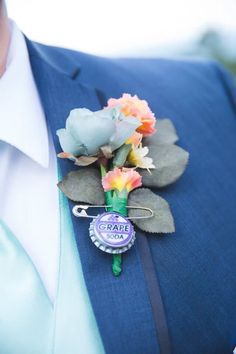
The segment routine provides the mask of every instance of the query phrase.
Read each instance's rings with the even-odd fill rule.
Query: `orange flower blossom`
[[[114,107],[120,104],[122,113],[126,116],[132,116],[138,118],[142,124],[137,128],[137,132],[141,133],[144,137],[152,135],[156,131],[155,126],[156,119],[155,116],[149,107],[147,102],[144,100],[140,100],[137,95],[132,96],[129,94],[124,94],[120,99],[110,98],[108,101],[108,107]]]
[[[117,168],[117,167],[113,170],[108,172],[102,179],[102,184],[105,191],[115,190],[121,192],[125,190],[129,193],[131,191],[136,188],[140,187],[142,185],[141,180],[142,178],[138,172],[131,168]]]

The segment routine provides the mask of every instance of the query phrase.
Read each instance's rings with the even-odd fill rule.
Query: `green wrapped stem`
[[[114,192],[110,191],[106,191],[108,192],[105,192],[105,204],[107,205],[111,205],[111,207],[105,208],[109,211],[113,211],[118,213],[126,217],[127,215],[127,197],[126,193],[123,195],[118,195]],[[121,274],[122,270],[122,255],[120,254],[114,254],[113,257],[112,267],[112,271],[115,276],[119,276]],[[113,160],[113,165],[114,167],[125,162],[122,161],[126,160],[128,154],[130,150],[130,146],[125,144],[125,148],[120,151],[115,162],[115,164]],[[100,166],[101,176],[104,177],[106,175],[107,171],[106,167],[102,164],[100,164]]]
[[[113,194],[112,203],[112,211],[116,212],[126,217],[127,215],[127,197],[120,197],[115,193]]]
[[[121,254],[115,254],[117,255],[113,255],[112,270],[112,271],[115,276],[119,276],[121,274],[122,270],[122,258]]]
[[[114,193],[112,203],[112,210],[126,217],[127,215],[127,197],[122,197],[116,196],[118,195]],[[112,271],[115,276],[119,276],[121,274],[122,270],[122,256],[121,254],[120,254],[113,255]]]

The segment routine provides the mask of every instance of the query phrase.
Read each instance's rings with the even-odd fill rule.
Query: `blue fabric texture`
[[[148,237],[156,272],[163,298],[171,340],[173,354],[224,354],[231,353],[236,343],[236,279],[235,275],[236,263],[236,163],[236,118],[234,86],[230,77],[217,65],[213,62],[154,59],[150,60],[134,59],[105,59],[58,48],[47,47],[27,41],[30,55],[32,68],[45,111],[54,139],[56,150],[61,151],[55,131],[63,127],[70,110],[76,107],[85,107],[93,110],[102,108],[109,97],[118,97],[124,92],[138,95],[148,101],[157,117],[169,117],[175,125],[180,137],[180,145],[190,152],[190,163],[183,177],[171,187],[153,191],[168,199],[175,218],[176,234],[166,236],[150,235]],[[137,244],[124,257],[124,270],[121,276],[116,279],[111,272],[111,258],[91,245],[88,235],[88,221],[72,218],[85,281],[106,353],[111,354],[160,354],[153,316]],[[59,161],[63,176],[72,169],[72,164],[66,161]]]

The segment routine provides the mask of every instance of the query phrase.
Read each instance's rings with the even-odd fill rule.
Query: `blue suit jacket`
[[[56,150],[61,151],[55,131],[65,125],[65,120],[70,110],[76,107],[86,107],[93,110],[102,108],[109,97],[118,97],[124,92],[138,95],[148,101],[157,117],[170,117],[174,123],[180,136],[180,145],[190,152],[190,163],[183,177],[176,183],[168,188],[156,191],[169,201],[175,218],[176,233],[165,237],[148,235],[148,245],[138,241],[129,253],[124,256],[124,270],[121,277],[115,278],[110,271],[110,256],[91,246],[91,242],[88,236],[88,221],[73,219],[78,247],[86,283],[93,308],[104,345],[107,354],[217,354],[230,354],[236,344],[236,138],[236,110],[233,85],[225,72],[213,62],[187,61],[177,61],[161,59],[144,60],[134,59],[107,59],[63,49],[40,45],[27,40],[32,68],[47,118],[53,134]],[[70,162],[59,161],[64,175],[73,168]],[[168,326],[171,348],[164,344],[168,339],[162,325],[165,318]],[[163,304],[166,317],[158,316],[158,303]],[[145,240],[145,234],[136,236],[141,240]],[[162,303],[159,297],[159,289],[162,297]]]

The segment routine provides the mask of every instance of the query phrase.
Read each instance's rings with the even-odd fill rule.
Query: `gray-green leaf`
[[[174,221],[168,204],[166,200],[155,194],[150,190],[146,188],[141,188],[133,191],[129,196],[128,205],[131,206],[146,207],[152,209],[155,215],[151,218],[145,219],[136,219],[132,220],[140,229],[146,232],[153,233],[173,233],[175,230]],[[148,212],[143,210],[137,209],[129,209],[129,217],[142,216],[146,216]]]
[[[63,193],[70,199],[76,202],[80,202],[84,203],[93,204],[103,205],[105,201],[104,198],[104,192],[101,183],[101,178],[97,169],[89,167],[77,171],[73,171],[67,174],[63,180],[58,183],[58,186]]]
[[[156,123],[156,128],[157,130],[155,134],[148,137],[143,140],[143,145],[149,146],[152,145],[173,144],[177,142],[178,141],[178,137],[174,126],[170,119],[166,118],[164,119],[158,119]]]
[[[81,157],[76,157],[75,160],[75,165],[80,166],[87,166],[92,164],[99,159],[97,158],[99,157],[87,156],[79,156]]]
[[[151,157],[156,168],[151,170],[151,173],[145,170],[141,169],[138,170],[142,177],[142,185],[149,187],[163,187],[168,185],[176,181],[183,173],[185,169],[188,162],[189,157],[189,153],[180,147],[175,145],[161,145],[157,146],[149,146],[149,152],[148,156]]]

